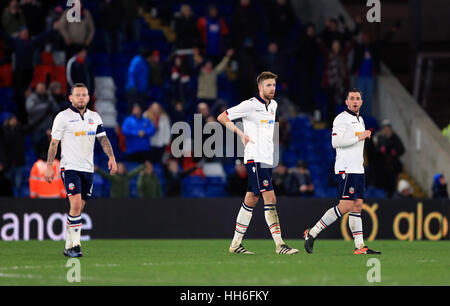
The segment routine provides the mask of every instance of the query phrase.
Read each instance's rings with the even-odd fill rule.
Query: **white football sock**
[[[264,211],[266,222],[268,226],[277,247],[278,246],[284,244],[285,244],[281,236],[281,231],[278,214],[277,215],[276,205],[274,204],[265,204],[264,207]]]
[[[70,224],[69,226],[69,230],[72,241],[72,246],[74,246],[81,245],[80,240],[82,223],[81,222],[81,214],[80,216],[76,216],[74,217],[69,215],[68,218]]]
[[[70,229],[70,222],[68,218],[66,225],[66,240],[65,249],[69,249],[72,248],[72,241]]]
[[[348,214],[350,215],[348,220],[349,226],[352,232],[352,235],[354,239],[355,246],[358,250],[359,249],[363,248],[365,245],[363,239],[363,233],[362,222],[361,213],[358,213],[352,212]]]
[[[333,206],[335,207],[330,208],[316,224],[313,228],[310,229],[309,233],[315,238],[321,231],[329,226],[333,223],[339,218],[343,216],[342,215],[337,206]]]
[[[234,237],[231,244],[232,247],[236,247],[240,245],[242,241],[244,235],[247,230],[252,217],[253,208],[248,206],[244,203],[242,203],[242,205],[240,209],[237,217]]]

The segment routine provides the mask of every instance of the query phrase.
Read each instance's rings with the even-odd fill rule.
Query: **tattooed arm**
[[[117,169],[117,165],[115,159],[114,153],[110,142],[107,136],[99,136],[98,139],[101,145],[103,150],[105,153],[109,158],[108,165],[108,169],[110,170],[110,174],[115,174],[115,173]]]
[[[57,140],[52,138],[49,148],[48,152],[47,161],[47,167],[44,176],[45,181],[49,182],[50,184],[54,177],[53,168],[53,164],[57,151],[60,140]]]

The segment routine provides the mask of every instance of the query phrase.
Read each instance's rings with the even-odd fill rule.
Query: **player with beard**
[[[62,111],[55,117],[51,133],[52,137],[48,152],[47,167],[44,178],[49,184],[53,179],[53,163],[59,143],[61,142],[61,174],[66,189],[70,204],[70,209],[67,222],[66,231],[66,243],[63,254],[69,257],[82,257],[80,238],[81,234],[81,212],[82,212],[87,200],[91,197],[93,185],[93,177],[94,167],[93,160],[95,139],[98,139],[105,153],[109,158],[108,165],[111,175],[116,172],[117,167],[112,147],[103,128],[103,123],[98,113],[91,111],[86,108],[89,98],[88,88],[83,84],[79,83],[72,86],[69,98],[71,105],[66,110]]]
[[[338,189],[339,204],[329,209],[315,225],[312,229],[307,229],[304,233],[304,246],[307,253],[312,253],[314,242],[320,232],[332,224],[344,214],[349,212],[349,226],[351,230],[355,245],[354,254],[382,254],[380,252],[369,249],[364,243],[363,238],[363,232],[361,214],[363,201],[365,194],[364,155],[364,140],[371,137],[371,130],[365,130],[363,118],[358,114],[363,103],[361,92],[357,89],[350,89],[347,95],[346,104],[348,108],[337,116],[333,122],[332,141],[332,145],[336,150],[335,173],[339,182]]]
[[[291,248],[285,244],[282,238],[280,224],[276,207],[276,199],[272,184],[272,170],[274,162],[274,146],[273,141],[276,109],[278,104],[274,99],[277,75],[270,72],[263,72],[257,78],[257,82],[259,93],[254,97],[244,101],[220,114],[217,120],[240,137],[245,146],[244,157],[244,163],[247,169],[248,177],[248,184],[246,194],[237,217],[234,236],[229,249],[229,253],[255,254],[242,247],[242,240],[251,220],[253,211],[261,194],[264,201],[265,218],[275,243],[275,250],[277,254],[296,254],[299,250]],[[231,120],[238,119],[242,117],[244,132],[236,127]]]

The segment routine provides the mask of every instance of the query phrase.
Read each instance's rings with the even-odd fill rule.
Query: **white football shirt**
[[[365,131],[365,125],[362,117],[347,109],[347,110],[339,114],[335,119],[333,123],[332,139],[333,147],[335,147],[336,151],[335,173],[337,174],[342,171],[349,173],[355,173],[360,174],[364,173],[364,141],[359,141],[358,136]]]
[[[273,165],[274,144],[273,141],[275,120],[275,116],[277,107],[277,102],[273,98],[267,106],[264,100],[258,96],[244,101],[237,105],[228,109],[226,112],[230,120],[242,118],[244,131],[254,143],[249,143],[245,146],[244,157],[244,163],[246,163],[250,160],[257,162]]]
[[[59,113],[54,120],[51,134],[53,139],[60,140],[61,144],[61,168],[68,170],[73,170],[93,173],[94,169],[93,158],[95,141],[96,137],[107,136],[103,128],[103,123],[98,113],[86,109],[83,117],[75,107],[71,106],[69,108]]]

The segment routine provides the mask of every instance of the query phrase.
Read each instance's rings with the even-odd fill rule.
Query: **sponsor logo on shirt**
[[[274,120],[260,120],[260,123],[267,124],[274,124]]]
[[[355,136],[358,136],[362,134],[362,132],[355,132]]]
[[[76,131],[75,134],[75,136],[92,136],[96,134],[94,131]]]

